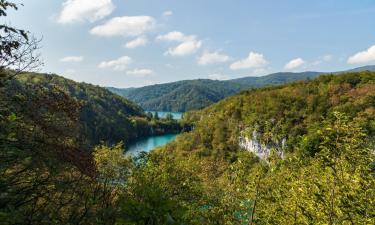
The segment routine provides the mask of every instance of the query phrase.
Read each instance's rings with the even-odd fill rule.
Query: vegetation
[[[367,71],[343,74],[339,76],[325,75],[311,81],[303,81],[281,86],[250,90],[225,99],[203,110],[187,113],[181,123],[194,124],[194,130],[179,136],[176,141],[151,153],[132,158],[125,155],[123,141],[151,132],[162,132],[179,126],[171,117],[161,121],[155,116],[146,116],[142,110],[132,103],[99,87],[75,82],[53,75],[43,75],[12,70],[0,67],[1,76],[0,97],[0,224],[7,224],[178,224],[375,224],[375,160],[374,145],[375,123],[375,73]],[[260,152],[251,145],[239,145],[244,139],[268,153],[261,158],[256,155]],[[0,16],[9,7],[17,8],[14,4],[0,0]],[[6,51],[1,54],[13,55]]]
[[[184,118],[196,123],[194,131],[180,136],[177,141],[158,152],[152,153],[156,157],[173,157],[173,161],[179,162],[180,167],[193,172],[200,181],[200,185],[204,196],[209,196],[205,214],[200,216],[202,221],[207,224],[248,224],[252,222],[256,224],[372,224],[375,220],[373,201],[375,193],[374,173],[370,169],[374,161],[373,142],[375,127],[374,118],[375,73],[369,72],[343,74],[339,76],[328,75],[309,82],[304,81],[282,86],[252,90],[226,99],[204,110],[187,114]],[[254,130],[258,132],[258,139],[264,149],[270,149],[270,156],[262,161],[253,154],[241,149],[238,144],[241,136],[251,138]],[[286,138],[286,148],[280,149],[279,143]],[[285,154],[278,154],[281,149]],[[197,202],[204,200],[200,197]]]
[[[217,102],[229,96],[239,93],[240,91],[252,88],[256,88],[283,84],[294,81],[301,80],[307,80],[315,78],[324,73],[318,72],[302,72],[300,73],[284,72],[282,73],[276,73],[258,77],[247,77],[224,81],[203,80],[205,79],[181,81],[157,85],[148,86],[140,88],[130,88],[124,89],[112,88],[108,88],[110,91],[130,99],[146,110],[151,111],[164,111],[183,112],[200,109]],[[369,71],[375,71],[375,66],[366,66],[350,70],[354,72]],[[338,74],[343,72],[337,72],[332,74]]]
[[[110,88],[110,90],[131,100],[138,104],[146,110],[153,111],[160,111],[183,112],[195,109],[199,109],[218,101],[228,96],[238,93],[241,89],[242,85],[231,83],[229,86],[226,82],[200,79],[201,80],[194,80],[180,81],[172,83],[153,85],[140,88],[124,89],[120,89]]]
[[[76,224],[232,224],[320,224],[371,224],[375,222],[374,208],[375,182],[371,164],[375,161],[373,149],[374,121],[375,73],[363,72],[334,76],[323,76],[313,81],[299,82],[281,86],[247,91],[229,98],[201,111],[188,113],[184,119],[196,127],[193,131],[179,136],[176,141],[148,155],[144,154],[134,159],[125,157],[121,143],[109,148],[102,144],[94,148],[92,156],[79,147],[76,133],[80,114],[76,100],[63,92],[51,92],[41,88],[28,98],[40,100],[34,102],[32,113],[19,114],[14,108],[2,107],[1,142],[1,201],[0,215],[5,224]],[[269,157],[262,160],[239,146],[239,138],[243,136],[250,137],[253,129],[257,130],[260,142],[266,146],[272,146]],[[278,153],[278,143],[283,138],[287,139],[283,157]]]
[[[75,135],[82,141],[82,146],[89,148],[102,142],[109,144],[114,144],[122,141],[126,144],[139,138],[156,134],[171,133],[178,133],[182,129],[177,121],[169,120],[158,120],[147,117],[143,110],[133,103],[100,87],[88,84],[75,82],[56,75],[47,74],[25,73],[18,75],[17,79],[10,80],[5,86],[4,89],[5,100],[11,102],[10,106],[17,106],[13,112],[21,112],[32,107],[25,107],[34,99],[30,99],[30,93],[37,93],[37,90],[43,89],[45,95],[53,95],[57,93],[63,94],[75,101],[79,110],[79,127]],[[35,100],[39,97],[35,95]]]

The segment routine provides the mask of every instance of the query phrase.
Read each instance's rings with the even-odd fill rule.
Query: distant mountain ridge
[[[246,77],[223,81],[206,79],[188,80],[173,82],[171,83],[159,84],[137,88],[107,88],[111,91],[125,97],[141,106],[143,109],[153,111],[169,111],[182,112],[199,109],[203,108],[224,98],[235,94],[247,89],[268,86],[284,84],[290,82],[301,80],[313,79],[328,72],[321,72],[308,71],[299,73],[289,72],[280,72],[258,77]],[[347,72],[375,71],[375,65],[369,65],[345,71],[333,72],[327,74],[337,74]]]
[[[218,101],[226,97],[237,93],[245,88],[246,86],[236,83],[229,83],[225,81],[221,81],[205,79],[200,79],[196,80],[187,80],[164,84],[158,84],[139,88],[123,89],[109,88],[110,91],[130,99],[138,104],[146,110],[155,111],[165,111],[182,112],[194,109],[199,109]]]

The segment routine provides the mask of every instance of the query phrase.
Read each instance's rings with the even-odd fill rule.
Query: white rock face
[[[284,158],[284,150],[286,146],[286,140],[284,137],[281,142],[282,143],[277,143],[270,145],[266,145],[261,143],[258,138],[257,136],[257,132],[255,129],[252,134],[252,137],[246,137],[242,135],[239,139],[239,146],[244,149],[248,151],[252,152],[256,155],[261,159],[263,160],[267,160],[273,150],[276,150],[277,154],[282,158]]]

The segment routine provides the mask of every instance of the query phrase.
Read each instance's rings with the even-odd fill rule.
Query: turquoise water
[[[174,119],[178,120],[182,118],[183,113],[179,112],[163,112],[159,111],[157,112],[160,119],[161,118],[167,118],[165,117],[169,114],[172,114],[173,118]],[[147,112],[151,112],[154,116],[156,112],[154,111],[145,111]]]
[[[135,156],[144,151],[145,152],[149,152],[153,150],[157,147],[163,146],[164,145],[176,139],[177,134],[164,134],[166,135],[157,136],[153,136],[146,138],[140,140],[132,144],[130,144],[126,150],[126,154],[129,154]]]

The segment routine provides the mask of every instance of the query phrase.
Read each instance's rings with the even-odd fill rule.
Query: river
[[[157,147],[163,146],[164,145],[174,140],[178,134],[166,134],[158,136],[153,136],[141,139],[131,144],[127,147],[126,154],[129,154],[133,156],[137,156],[140,152],[149,152],[153,150]]]
[[[126,150],[126,154],[133,155],[131,156],[136,156],[141,152],[149,152],[153,150],[158,147],[162,146],[174,140],[178,134],[163,134],[165,135],[152,136],[140,139],[133,143],[130,143]],[[183,113],[177,112],[161,112],[157,111],[159,118],[166,118],[167,114],[172,114],[173,118],[174,119],[179,120],[183,117],[182,116]],[[155,116],[156,111],[145,111],[151,113]]]
[[[157,112],[160,119],[161,118],[167,118],[165,117],[169,114],[172,114],[173,118],[174,119],[178,120],[182,118],[183,113],[181,112],[163,112],[159,111]],[[154,111],[147,111],[145,112],[149,112],[153,114],[154,116],[156,112]]]

